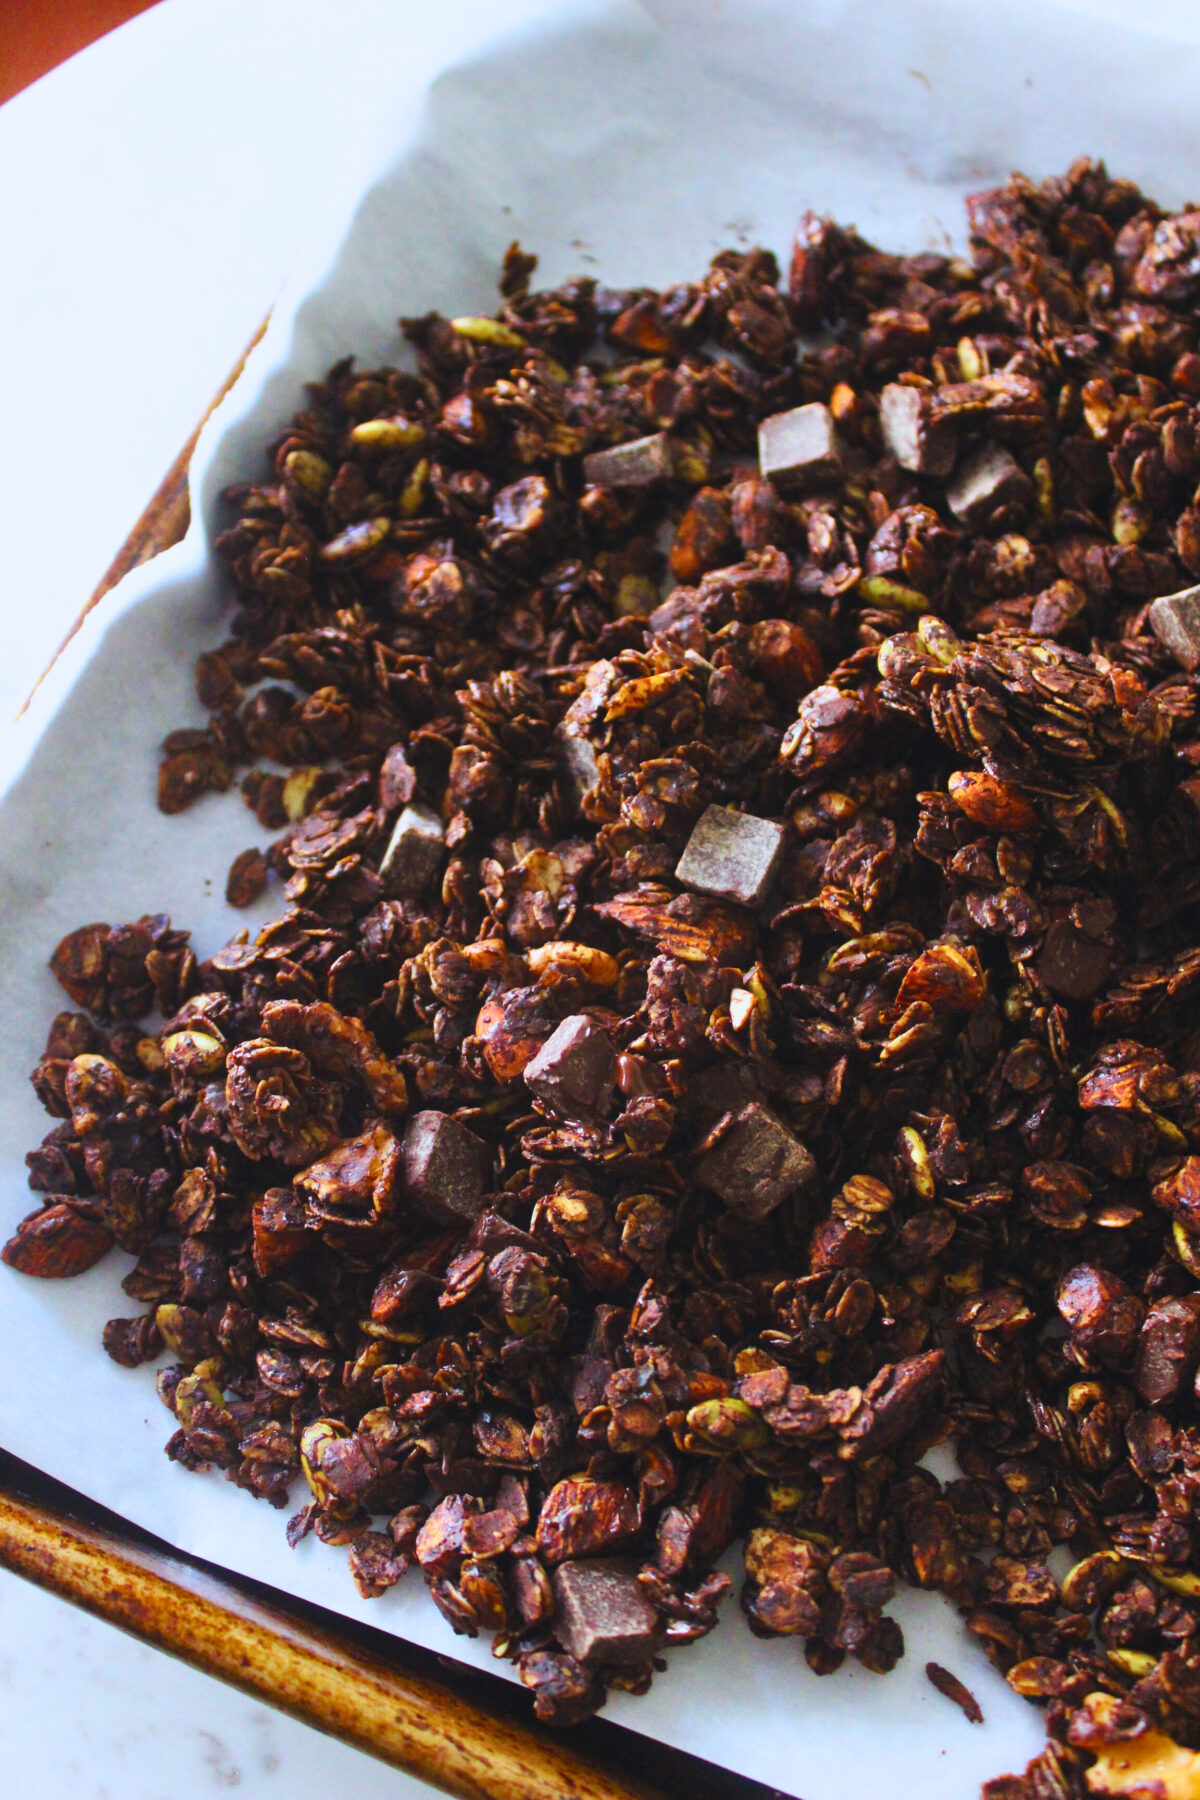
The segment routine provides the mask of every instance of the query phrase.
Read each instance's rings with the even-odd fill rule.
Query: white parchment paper
[[[1062,7],[895,0],[666,0],[581,6],[515,3],[462,11],[457,55],[405,6],[381,43],[346,46],[378,117],[376,169],[356,203],[308,252],[238,386],[208,425],[193,464],[194,523],[185,543],[125,580],[70,646],[24,721],[0,750],[0,1231],[6,1236],[30,1205],[22,1157],[48,1126],[26,1080],[62,997],[45,966],[57,938],[82,923],[166,909],[207,955],[246,921],[220,898],[230,858],[261,834],[236,796],[210,797],[180,819],[154,809],[156,744],[171,727],[202,720],[190,684],[195,654],[219,640],[227,598],[210,553],[224,483],[262,473],[261,447],[300,402],[302,384],[350,349],[366,364],[399,356],[396,317],[437,306],[451,314],[492,309],[499,256],[514,236],[542,257],[539,281],[590,271],[617,285],[693,277],[719,245],[764,242],[784,256],[800,209],[827,210],[893,250],[962,245],[962,196],[1020,168],[1040,179],[1088,151],[1173,205],[1200,191],[1196,112],[1200,55],[1193,33],[1123,27]],[[1022,1765],[1043,1741],[1037,1714],[1007,1690],[939,1596],[905,1593],[896,1604],[909,1654],[887,1679],[851,1667],[818,1682],[793,1641],[755,1642],[732,1604],[716,1634],[674,1657],[645,1699],[612,1698],[607,1716],[810,1800],[870,1800],[883,1776],[892,1795],[964,1800],[986,1776]],[[358,1600],[340,1554],[313,1542],[288,1552],[279,1515],[218,1479],[188,1476],[160,1452],[171,1427],[147,1372],[122,1372],[98,1348],[103,1321],[132,1308],[117,1285],[129,1262],[115,1253],[89,1275],[60,1286],[0,1272],[0,1443],[183,1549],[465,1660],[496,1668],[486,1648],[453,1637],[414,1577],[376,1603]],[[923,1678],[929,1657],[954,1669],[980,1697],[988,1722],[973,1728]]]

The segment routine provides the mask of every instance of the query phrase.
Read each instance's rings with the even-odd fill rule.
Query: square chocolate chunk
[[[625,1558],[579,1559],[562,1563],[552,1572],[556,1607],[554,1630],[565,1650],[579,1661],[590,1664],[636,1664],[649,1659],[661,1641],[658,1616],[638,1585],[633,1563]]]
[[[957,445],[957,428],[953,421],[937,417],[935,398],[930,390],[893,382],[884,387],[880,399],[879,421],[882,435],[887,448],[901,466],[913,472],[941,477],[948,475],[954,464]]]
[[[1013,457],[1003,446],[989,443],[981,446],[964,459],[945,486],[947,503],[957,519],[971,529],[983,529],[998,508],[1029,498],[1033,485]]]
[[[800,487],[809,482],[836,477],[841,469],[842,453],[832,414],[824,403],[812,402],[769,417],[758,426],[758,449],[761,475],[783,490]]]
[[[660,432],[596,451],[583,458],[583,474],[585,482],[596,486],[618,488],[642,488],[669,477],[675,472],[669,439],[665,433]]]
[[[759,905],[765,897],[774,878],[783,849],[784,826],[725,806],[710,805],[699,819],[675,871],[678,880],[698,892],[751,907]]]
[[[599,659],[590,666],[581,691],[568,708],[556,731],[559,764],[572,798],[578,803],[589,790],[595,787],[600,778],[600,768],[591,736],[602,737],[604,715],[609,699],[621,682],[615,664],[606,659]]]
[[[429,1109],[416,1114],[408,1124],[401,1146],[404,1191],[413,1204],[428,1217],[445,1224],[473,1223],[483,1211],[492,1173],[493,1155],[490,1147],[449,1115]]]
[[[727,1112],[734,1111],[753,1101],[764,1101],[763,1091],[753,1065],[740,1060],[730,1060],[714,1064],[695,1075],[688,1081],[685,1102],[688,1114],[700,1136],[710,1131]]]
[[[432,809],[420,803],[411,803],[402,808],[381,862],[379,872],[389,895],[398,898],[418,898],[426,889],[441,865],[444,853],[444,826]]]
[[[1200,586],[1194,586],[1155,600],[1149,608],[1148,621],[1154,634],[1180,665],[1189,672],[1200,666]]]
[[[617,1071],[616,1057],[609,1036],[587,1016],[580,1013],[564,1020],[526,1066],[523,1077],[534,1096],[550,1111],[568,1122],[584,1122],[603,1117],[611,1107]]]
[[[600,768],[595,750],[587,737],[569,733],[560,726],[558,740],[560,766],[576,802],[581,802],[585,794],[597,785],[600,779]]]
[[[732,1123],[713,1148],[707,1151],[694,1166],[695,1177],[733,1208],[754,1221],[765,1217],[815,1174],[815,1164],[809,1152],[767,1106],[753,1101],[736,1112]]]

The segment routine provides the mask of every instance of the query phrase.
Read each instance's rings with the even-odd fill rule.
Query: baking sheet
[[[376,176],[348,220],[335,221],[299,267],[245,376],[208,425],[193,463],[194,524],[185,543],[128,579],[86,623],[0,758],[0,1232],[29,1210],[22,1157],[48,1125],[25,1079],[63,997],[44,966],[57,938],[80,923],[167,909],[207,955],[246,921],[220,898],[231,856],[263,835],[236,796],[210,797],[180,819],[154,810],[155,745],[169,728],[202,720],[190,686],[194,655],[221,637],[224,597],[209,560],[223,484],[261,471],[260,447],[300,402],[302,383],[350,348],[366,363],[397,358],[399,313],[490,311],[499,256],[514,235],[542,256],[539,281],[591,270],[614,284],[692,277],[719,245],[764,241],[784,256],[800,209],[830,211],[894,250],[961,245],[962,195],[1021,168],[1040,178],[1088,150],[1172,205],[1200,187],[1194,113],[1200,50],[1167,34],[1099,24],[1066,7],[992,7],[969,4],[648,0],[643,6],[529,4],[462,15],[458,59],[423,40],[411,8],[398,9],[393,39],[372,46],[379,147]],[[961,1800],[988,1775],[1021,1765],[1042,1743],[1038,1714],[1008,1691],[939,1596],[904,1593],[896,1604],[909,1654],[886,1679],[850,1667],[818,1682],[794,1641],[753,1641],[732,1603],[715,1635],[676,1655],[647,1698],[612,1697],[607,1716],[810,1800],[868,1800],[885,1764],[891,1792]],[[415,1577],[371,1604],[357,1598],[341,1555],[311,1540],[288,1552],[280,1515],[219,1480],[186,1475],[161,1456],[171,1426],[147,1372],[122,1372],[98,1350],[104,1320],[132,1308],[117,1284],[129,1261],[115,1253],[85,1277],[59,1286],[0,1272],[0,1443],[183,1549],[465,1660],[496,1668],[486,1647],[454,1637]],[[975,1728],[926,1684],[926,1659],[952,1667],[979,1695],[988,1723]]]

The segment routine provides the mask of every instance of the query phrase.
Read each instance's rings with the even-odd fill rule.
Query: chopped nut
[[[1134,1383],[1142,1399],[1150,1406],[1170,1404],[1180,1397],[1200,1361],[1200,1296],[1190,1295],[1179,1298],[1165,1298],[1154,1303],[1149,1309],[1140,1329],[1134,1364]]]
[[[113,1237],[99,1219],[86,1216],[68,1201],[56,1201],[52,1195],[49,1204],[26,1217],[0,1253],[0,1260],[27,1275],[42,1278],[60,1279],[84,1272],[102,1258],[113,1245]]]
[[[734,1030],[740,1030],[748,1021],[756,1006],[755,995],[746,989],[739,987],[732,991],[729,1001],[729,1010],[730,1022]]]
[[[594,910],[603,917],[614,920],[682,961],[740,967],[752,960],[754,939],[744,912],[734,912],[715,901],[697,898],[693,895],[671,896],[666,890],[650,890],[624,895],[599,903]]]
[[[631,1489],[620,1484],[573,1477],[558,1482],[547,1495],[537,1520],[537,1545],[545,1559],[552,1563],[594,1555],[629,1539],[638,1528],[637,1502]]]
[[[983,771],[957,771],[949,777],[947,789],[957,806],[973,821],[995,832],[1021,832],[1033,830],[1037,823],[1037,814],[1027,798],[1016,788]]]
[[[411,800],[416,789],[416,774],[409,762],[404,744],[395,742],[388,750],[381,767],[379,777],[379,804],[388,812],[405,805]]]
[[[553,941],[535,947],[528,952],[529,969],[539,975],[548,970],[557,969],[565,973],[578,974],[598,987],[613,987],[619,978],[619,964],[608,953],[588,945],[566,941]]]

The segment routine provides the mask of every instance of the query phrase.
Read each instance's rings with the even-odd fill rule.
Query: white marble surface
[[[181,1800],[330,1800],[353,1793],[354,1800],[431,1800],[434,1790],[245,1696],[132,1639],[19,1579],[0,1571],[0,1793],[29,1800]]]

